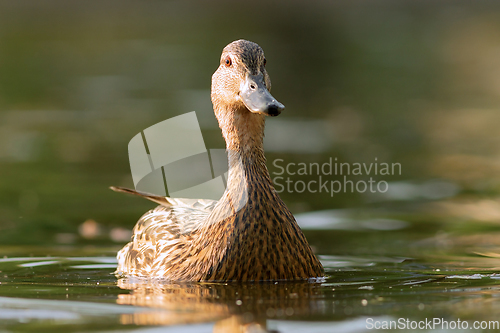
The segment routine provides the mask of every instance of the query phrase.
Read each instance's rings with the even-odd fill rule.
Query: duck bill
[[[260,113],[271,116],[277,116],[284,110],[285,106],[276,100],[267,89],[265,84],[263,74],[257,75],[248,75],[247,78],[243,84],[240,94],[242,100],[245,105],[251,112]]]

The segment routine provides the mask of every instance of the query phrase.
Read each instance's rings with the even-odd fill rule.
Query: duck
[[[142,216],[134,227],[131,241],[117,253],[118,266],[115,272],[118,276],[156,278],[173,281],[208,282],[305,280],[324,277],[324,270],[291,212],[276,191],[266,165],[263,142],[266,117],[276,117],[286,108],[271,95],[271,81],[266,69],[266,59],[262,48],[254,42],[241,39],[230,43],[223,49],[218,67],[212,77],[211,98],[213,109],[226,144],[229,167],[226,190],[219,200],[173,198],[155,195],[121,187],[111,187],[114,191],[134,194],[150,200],[160,205]]]

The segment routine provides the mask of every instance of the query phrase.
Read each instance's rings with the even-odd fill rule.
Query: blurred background
[[[155,204],[109,191],[109,185],[133,186],[129,165],[127,143],[141,130],[167,118],[197,110],[207,148],[225,147],[214,116],[209,95],[211,75],[217,69],[222,48],[233,40],[243,38],[259,43],[267,54],[267,68],[273,81],[273,95],[287,107],[283,114],[267,121],[266,148],[269,171],[275,172],[272,161],[283,158],[284,163],[325,163],[331,157],[347,163],[401,163],[401,175],[373,176],[390,184],[387,194],[351,193],[281,193],[294,213],[339,209],[406,214],[408,219],[429,221],[429,214],[441,222],[447,220],[485,223],[494,226],[500,221],[500,3],[496,1],[279,1],[275,2],[185,1],[119,1],[0,1],[0,245],[124,243],[140,215]],[[299,180],[318,179],[314,176],[292,176]]]

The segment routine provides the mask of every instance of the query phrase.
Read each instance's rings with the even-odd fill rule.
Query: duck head
[[[270,94],[271,84],[270,78],[266,70],[266,60],[263,50],[258,44],[244,40],[237,40],[227,45],[223,50],[220,60],[220,65],[212,77],[212,101],[217,114],[217,109],[234,110],[240,110],[257,114],[273,116],[279,115],[285,106],[279,102]]]

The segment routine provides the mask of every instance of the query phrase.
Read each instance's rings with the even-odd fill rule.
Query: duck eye
[[[232,61],[230,57],[228,55],[225,60],[225,63],[226,67],[230,67],[232,63]]]

